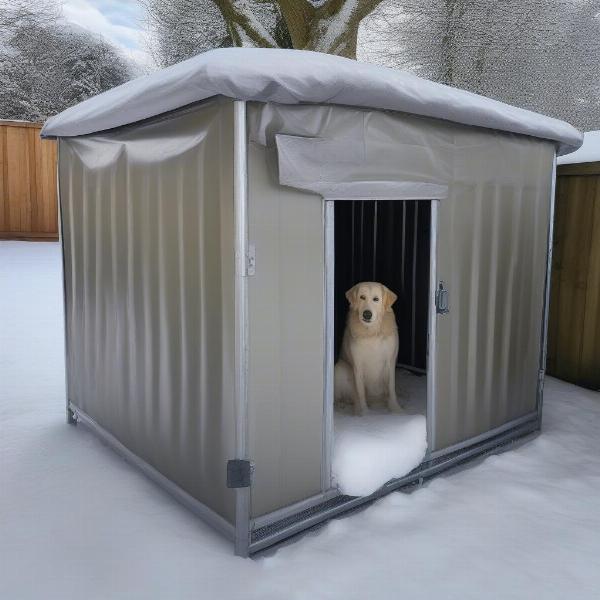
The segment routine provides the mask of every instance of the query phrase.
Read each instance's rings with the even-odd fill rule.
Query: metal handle
[[[440,281],[435,295],[436,309],[437,314],[445,314],[449,313],[449,294],[448,290],[444,287],[445,285],[443,281]]]

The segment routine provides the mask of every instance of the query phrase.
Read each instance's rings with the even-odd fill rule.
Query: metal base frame
[[[265,527],[281,521],[322,504],[340,495],[339,489],[331,488],[326,491],[288,506],[257,517],[251,520],[251,530],[261,529]]]
[[[441,457],[424,462],[405,477],[392,480],[371,495],[362,497],[355,497],[340,495],[312,509],[305,510],[294,517],[290,516],[278,522],[253,530],[249,550],[250,554],[256,553],[328,520],[370,503],[392,492],[414,486],[477,457],[509,450],[512,444],[540,429],[540,420],[534,419],[493,437]]]
[[[506,423],[500,426],[464,441],[452,445],[430,453],[427,459],[436,459],[446,455],[453,454],[462,449],[476,445],[485,440],[496,437],[506,431],[514,430],[522,425],[531,422],[538,422],[538,414],[536,410],[523,416]]]
[[[72,415],[73,423],[82,424],[127,461],[141,471],[151,480],[211,526],[229,539],[233,541],[235,537],[235,528],[228,521],[201,502],[194,498],[126,447],[116,438],[82,410],[70,402],[68,410]]]

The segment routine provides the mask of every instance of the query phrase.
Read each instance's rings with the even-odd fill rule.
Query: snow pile
[[[407,415],[372,411],[364,416],[358,416],[336,413],[334,419],[334,450],[332,470],[335,482],[343,493],[355,496],[362,496],[371,494],[391,479],[405,475],[421,463],[427,450],[426,427],[426,418],[422,415]]]
[[[558,158],[557,162],[559,165],[568,164],[575,164],[600,161],[600,131],[589,131],[584,133],[583,145],[579,149],[572,153]]]

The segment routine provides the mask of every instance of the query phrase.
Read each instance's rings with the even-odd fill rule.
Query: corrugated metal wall
[[[499,137],[485,148],[481,148],[482,161],[474,154],[457,164],[457,182],[451,186],[449,201],[440,203],[438,229],[438,279],[445,281],[450,295],[450,314],[437,316],[437,354],[435,431],[432,449],[438,450],[486,432],[535,411],[536,407],[545,278],[547,259],[547,241],[553,153],[553,145],[525,139]]]
[[[437,261],[439,279],[444,280],[450,293],[450,314],[437,316],[435,404],[432,450],[442,449],[511,423],[516,418],[536,415],[547,249],[548,224],[554,145],[532,138],[457,125],[428,118],[335,106],[295,106],[253,103],[249,116],[249,139],[270,148],[275,146],[275,135],[305,136],[329,143],[352,146],[356,150],[341,157],[333,153],[327,168],[306,163],[314,172],[302,171],[304,179],[333,185],[359,181],[366,195],[370,182],[411,182],[449,186],[449,196],[439,201]],[[273,182],[278,179],[276,159],[270,169]]]
[[[324,249],[323,200],[318,196],[279,186],[267,165],[273,158],[272,150],[251,142],[249,146],[249,197],[248,201],[249,241],[256,247],[256,274],[248,278],[249,328],[249,370],[248,379],[250,456],[255,463],[254,482],[252,488],[252,517],[259,516],[317,494],[321,491],[324,389]]]
[[[60,140],[60,188],[65,261],[69,398],[133,452],[231,523],[234,515],[234,493],[225,487],[226,461],[234,455],[234,252],[233,227],[233,103],[213,100],[191,111],[102,135]]]

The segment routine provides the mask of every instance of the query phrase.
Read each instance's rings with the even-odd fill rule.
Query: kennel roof
[[[426,80],[410,73],[355,61],[347,58],[309,51],[259,48],[224,48],[209,51],[149,75],[135,79],[76,105],[49,119],[41,131],[42,137],[65,137],[95,133],[144,120],[217,95],[243,100],[292,104],[332,104],[398,111],[475,126],[521,134],[554,141],[557,145],[557,154],[566,154],[581,147],[583,135],[568,123],[469,92]]]

